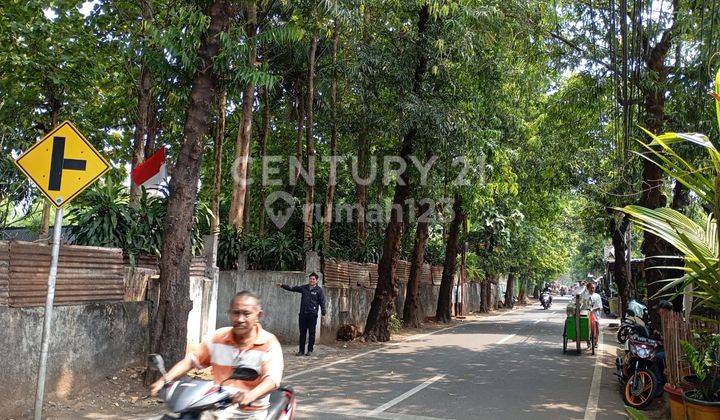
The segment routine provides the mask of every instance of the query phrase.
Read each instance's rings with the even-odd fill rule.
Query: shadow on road
[[[437,418],[473,419],[488,418],[584,418],[596,358],[586,353],[578,357],[574,352],[562,354],[562,321],[559,310],[542,310],[550,319],[523,319],[520,311],[493,322],[470,323],[399,346],[391,347],[321,371],[312,372],[293,379],[301,395],[301,411],[311,418],[314,410],[326,412],[336,409],[373,410],[440,373],[446,376],[390,408],[384,414],[403,414]],[[600,404],[598,415],[607,414],[615,418],[616,412],[606,412]],[[502,344],[494,344],[510,334],[517,334]]]

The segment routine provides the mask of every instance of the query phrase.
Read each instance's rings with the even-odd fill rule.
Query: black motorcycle
[[[642,409],[648,406],[653,400],[663,394],[663,388],[666,380],[664,374],[664,351],[662,345],[662,341],[631,335],[628,339],[626,347],[627,351],[625,355],[616,359],[616,374],[622,386],[623,397],[625,404],[637,409]]]
[[[610,316],[611,313],[609,303],[609,299],[604,295],[606,294],[601,294],[602,309],[603,313],[607,316]]]
[[[552,301],[552,297],[549,292],[543,292],[540,297],[540,302],[543,308],[544,309],[548,309],[551,305]]]
[[[213,381],[194,379],[185,377],[175,381],[167,382],[159,393],[159,398],[164,401],[171,414],[167,414],[161,419],[190,419],[195,420],[200,418],[203,412],[225,409],[233,404],[232,395],[227,388],[223,388],[223,384],[215,385]],[[267,420],[293,420],[296,409],[295,393],[292,387],[281,387],[270,394],[270,406],[267,412]],[[253,381],[261,375],[256,369],[240,365],[235,367],[233,372],[229,379]],[[150,365],[158,370],[165,377],[166,373],[162,356],[152,353],[149,358]]]
[[[653,332],[653,328],[646,311],[642,314],[636,314],[632,309],[628,309],[625,317],[622,321],[617,333],[617,339],[620,344],[624,344],[630,335],[637,335],[646,338],[651,338]]]

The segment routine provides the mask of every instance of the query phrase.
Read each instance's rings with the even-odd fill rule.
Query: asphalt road
[[[409,419],[583,419],[587,420],[625,418],[621,399],[612,370],[614,349],[603,342],[598,356],[592,356],[588,350],[579,356],[574,352],[562,353],[562,335],[567,299],[556,297],[552,307],[545,311],[537,304],[513,311],[465,323],[408,341],[384,347],[332,365],[286,376],[283,382],[294,385],[299,394],[298,419],[339,419],[362,418]],[[613,335],[606,332],[602,341],[613,340]]]

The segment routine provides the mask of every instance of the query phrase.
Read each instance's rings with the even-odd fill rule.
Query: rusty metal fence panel
[[[8,302],[9,292],[9,248],[7,242],[0,242],[0,306],[7,306]]]
[[[327,260],[325,263],[324,278],[324,286],[340,288],[375,288],[378,280],[377,264]],[[442,273],[442,267],[432,267],[428,264],[423,264],[418,278],[420,283],[425,284],[432,284],[434,279],[435,284],[439,284]],[[400,282],[407,282],[409,275],[411,263],[407,261],[400,260],[397,265],[396,274]]]
[[[55,305],[67,305],[94,302],[122,302],[124,293],[124,274],[123,255],[121,249],[62,245],[58,265]],[[45,304],[52,246],[27,242],[11,241],[3,244],[8,248],[8,305],[14,307],[24,307],[41,306]]]
[[[206,262],[205,257],[201,256],[194,256],[191,261],[191,264],[189,270],[189,275],[192,277],[206,277],[205,271],[206,269]]]
[[[125,256],[124,262],[126,266],[132,266],[139,268],[158,271],[156,272],[159,273],[159,258],[152,255],[134,255],[134,265],[128,256]],[[206,261],[205,256],[194,256],[191,261],[189,272],[190,277],[205,277]]]
[[[156,270],[157,272],[159,269],[159,260],[156,256],[150,255],[134,255],[132,261],[128,255],[124,255],[124,262],[125,266],[131,267],[133,266],[137,268]]]
[[[439,285],[441,281],[442,277],[443,267],[439,266],[433,266],[431,269],[431,283],[437,285]]]

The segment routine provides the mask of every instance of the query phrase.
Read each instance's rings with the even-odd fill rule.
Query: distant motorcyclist
[[[548,285],[545,285],[545,286],[541,293],[541,296],[546,294],[548,298],[549,302],[549,304],[552,304],[552,294]]]

